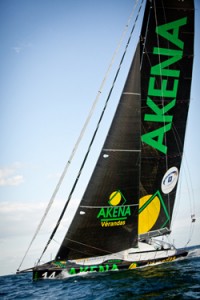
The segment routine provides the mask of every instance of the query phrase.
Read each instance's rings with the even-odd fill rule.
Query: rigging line
[[[152,67],[152,65],[149,55],[147,48],[146,50],[147,34],[149,26],[150,18],[152,7],[151,5],[149,11],[148,15],[147,24],[144,36],[143,38],[142,36],[143,40],[143,46],[141,58],[140,69],[141,70],[142,68],[144,56],[145,53],[148,60],[150,66]],[[144,126],[141,121],[142,130],[143,129],[144,131]]]
[[[23,258],[18,268],[19,270],[24,261],[29,251],[32,244],[37,236],[46,217],[54,201],[58,191],[61,185],[69,167],[81,141],[91,118],[93,114],[101,94],[107,79],[115,60],[116,56],[120,49],[127,32],[131,21],[133,17],[136,8],[139,0],[136,0],[134,6],[123,31],[118,44],[115,50],[105,75],[99,89],[91,108],[89,112],[88,116],[80,133],[78,138],[72,151],[65,167],[61,175],[54,191],[51,197],[44,214],[38,226]]]
[[[151,6],[149,11],[147,23],[145,34],[143,38],[142,36],[143,40],[143,46],[141,60],[140,69],[142,68],[143,62],[144,53],[148,54],[147,55],[147,56],[149,59],[148,52],[146,52],[146,43],[147,33],[148,31],[150,18],[151,10],[152,7]],[[149,62],[151,66],[150,58],[149,61]]]
[[[105,253],[103,255],[102,257],[101,255],[102,259],[104,255],[105,256],[110,255],[112,255],[112,257],[116,257],[119,258],[119,253],[113,253],[107,250],[100,248],[92,246],[91,245],[80,242],[70,239],[67,240],[74,242],[73,243],[85,246],[91,249],[91,250],[95,249],[96,250],[100,250],[100,251]],[[76,251],[82,254],[83,254],[83,252],[77,248]],[[83,261],[89,259],[87,258],[82,258],[81,260]],[[104,261],[107,260],[107,257],[104,258],[105,259]],[[122,256],[123,258],[123,253],[121,254]],[[105,254],[106,251],[107,254]]]
[[[162,83],[163,78],[162,74],[161,61],[160,53],[158,53],[159,62],[160,70],[160,77]],[[156,28],[158,26],[158,22],[157,13],[156,9],[155,0],[153,0],[154,2],[154,11],[156,24]],[[169,194],[167,195],[168,201],[168,211],[171,216],[171,210],[173,210],[173,206],[172,209],[170,203],[170,198]],[[165,100],[163,94],[163,89],[162,92],[162,96],[161,98],[162,106],[163,116],[164,114]],[[169,167],[168,156],[168,155],[165,155],[165,159],[166,169],[167,171]],[[163,2],[162,0],[161,2],[163,10],[164,20],[166,23],[166,16],[164,7]],[[158,34],[156,34],[157,40],[157,46],[159,50],[160,48],[160,43]],[[167,138],[166,134],[164,134],[165,144],[166,146],[167,144]],[[164,125],[163,130],[163,134],[166,123],[164,119],[163,121]],[[168,49],[169,47],[169,41],[168,43]]]
[[[75,240],[67,238],[67,240],[72,242],[76,244],[85,246],[91,249],[99,250],[105,253],[106,251],[108,254],[112,254],[113,253],[107,250],[101,249],[103,248],[95,247],[85,243],[79,242]],[[78,249],[75,250],[81,253],[82,253],[82,251],[78,251]],[[83,259],[84,261],[84,258]]]
[[[142,6],[143,0],[142,1],[139,8],[138,13],[135,19],[135,21],[133,25],[123,54],[121,59],[112,84],[104,106],[101,114],[91,140],[89,146],[82,163],[77,176],[71,190],[67,200],[59,218],[55,227],[43,251],[38,261],[38,264],[46,251],[59,226],[62,219],[66,210],[79,179],[89,154],[95,138],[99,128],[101,122],[105,112],[112,93],[114,87],[125,56],[134,30],[137,22],[140,11]]]

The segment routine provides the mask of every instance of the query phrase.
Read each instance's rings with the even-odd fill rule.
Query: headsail
[[[193,55],[194,31],[194,7],[193,0],[177,1],[179,0],[154,0],[152,1],[147,1],[141,37],[141,58],[142,66],[141,71],[142,111],[141,115],[142,123],[142,127],[141,182],[140,190],[141,194],[139,214],[139,234],[144,234],[148,231],[150,235],[159,234],[158,230],[170,229],[171,220],[176,193],[177,184],[181,165],[188,110],[190,98],[190,90],[192,73]]]
[[[113,253],[132,247],[137,244],[138,220],[139,179],[140,163],[140,111],[141,107],[140,84],[140,46],[138,45],[118,106],[117,110],[107,137],[93,173],[90,180],[82,200],[66,236],[57,254],[56,258],[61,259],[65,258],[72,259],[90,256],[95,256]]]

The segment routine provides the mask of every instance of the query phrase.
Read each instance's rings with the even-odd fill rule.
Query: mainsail
[[[142,140],[140,193],[139,228],[139,234],[145,234],[147,231],[149,235],[158,235],[160,231],[165,228],[167,233],[170,228],[171,219],[172,215],[183,152],[184,141],[190,96],[190,90],[192,74],[194,33],[194,7],[193,0],[178,1],[174,0],[156,0],[152,1],[147,1],[142,30],[141,35],[141,60],[142,64],[141,73],[141,80],[142,108],[141,112],[142,130],[141,140]]]
[[[120,251],[135,246],[137,242],[138,222],[138,211],[140,163],[140,118],[141,108],[140,85],[140,46],[138,45],[114,118],[102,150],[82,200],[71,225],[57,254],[57,259],[61,259],[66,258],[71,259],[83,257],[103,255]]]

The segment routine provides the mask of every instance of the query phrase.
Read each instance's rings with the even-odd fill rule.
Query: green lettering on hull
[[[105,265],[96,265],[86,266],[78,268],[74,268],[74,267],[69,269],[69,271],[68,271],[70,275],[75,275],[81,273],[88,272],[88,273],[96,271],[97,272],[115,271],[119,270],[118,269],[118,268],[117,264],[113,264],[111,265],[107,264]]]

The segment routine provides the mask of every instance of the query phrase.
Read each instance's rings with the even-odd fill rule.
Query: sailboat
[[[33,272],[33,280],[44,279],[61,278],[95,272],[129,270],[154,264],[174,261],[179,258],[187,256],[187,249],[176,249],[172,243],[166,242],[162,237],[170,235],[173,210],[180,173],[190,96],[192,74],[194,39],[194,5],[193,0],[146,0],[143,21],[140,37],[116,111],[106,138],[95,167],[77,210],[55,258],[47,263],[39,264],[29,270]],[[53,238],[56,228],[49,239]],[[58,225],[63,215],[62,212]]]

